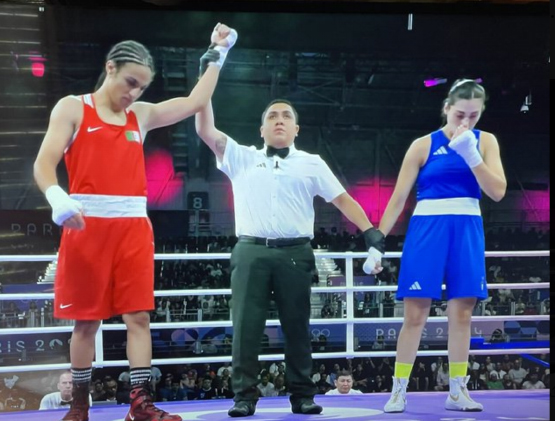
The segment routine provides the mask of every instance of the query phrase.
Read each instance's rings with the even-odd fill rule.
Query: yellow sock
[[[413,364],[411,364],[395,362],[395,366],[394,377],[398,378],[407,379],[408,379],[412,370]]]
[[[450,378],[463,377],[467,375],[468,362],[449,362],[449,370]]]

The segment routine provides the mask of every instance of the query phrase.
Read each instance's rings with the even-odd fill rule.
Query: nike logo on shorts
[[[97,127],[89,127],[87,128],[87,132],[91,133],[92,132],[99,130],[103,127],[101,126]]]
[[[60,309],[64,309],[69,307],[73,305],[74,304],[70,304],[64,305],[65,304],[60,304]]]

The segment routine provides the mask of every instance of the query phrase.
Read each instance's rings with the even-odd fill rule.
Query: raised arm
[[[189,117],[206,107],[211,98],[216,86],[220,70],[224,62],[228,50],[232,48],[237,39],[237,32],[225,25],[218,23],[214,29],[211,36],[211,40],[219,49],[217,54],[211,54],[208,59],[214,61],[208,67],[191,92],[187,97],[174,98],[157,104],[153,104],[144,102],[137,102],[131,107],[136,113],[143,128],[146,132],[156,128],[172,125]]]
[[[195,116],[195,125],[197,133],[200,137],[214,153],[219,161],[222,161],[227,142],[227,135],[216,129],[211,101],[208,101],[208,104],[200,110]],[[219,63],[214,61],[210,58],[214,50],[219,52],[220,56],[219,60],[225,59],[228,50],[221,46],[222,42],[217,40],[217,36],[213,33],[211,48],[201,57],[200,70],[200,76],[204,78],[203,73],[209,71],[211,67],[216,67]],[[212,50],[214,44],[216,45]]]
[[[196,130],[198,135],[214,153],[219,161],[222,161],[227,142],[227,135],[215,128],[214,116],[211,101],[207,106],[196,114],[195,121]]]

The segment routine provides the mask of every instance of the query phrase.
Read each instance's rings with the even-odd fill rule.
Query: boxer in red
[[[48,128],[34,165],[35,180],[52,208],[54,222],[64,227],[60,246],[55,284],[55,318],[76,320],[71,340],[70,352],[73,380],[73,399],[70,410],[62,420],[89,421],[88,393],[95,348],[95,336],[102,320],[121,314],[127,328],[127,354],[130,366],[131,386],[131,405],[125,421],[179,421],[182,417],[170,414],[154,406],[149,385],[152,358],[149,313],[154,307],[154,243],[152,227],[146,213],[147,187],[142,144],[146,135],[151,130],[173,124],[193,115],[208,104],[216,85],[220,69],[230,48],[235,44],[237,33],[225,25],[217,24],[210,37],[213,45],[200,59],[206,70],[188,97],[175,98],[156,104],[137,101],[154,77],[154,63],[149,51],[142,45],[133,41],[124,41],[115,45],[107,55],[104,72],[94,93],[78,96],[69,95],[61,99],[52,110]],[[64,157],[69,179],[69,196],[58,184],[56,168]]]

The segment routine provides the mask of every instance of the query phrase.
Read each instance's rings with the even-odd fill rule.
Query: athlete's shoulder
[[[80,120],[83,114],[83,107],[78,103],[82,103],[80,97],[72,95],[68,95],[58,100],[58,101],[52,110],[51,117],[56,119],[61,118],[70,121],[75,122],[78,120]]]

